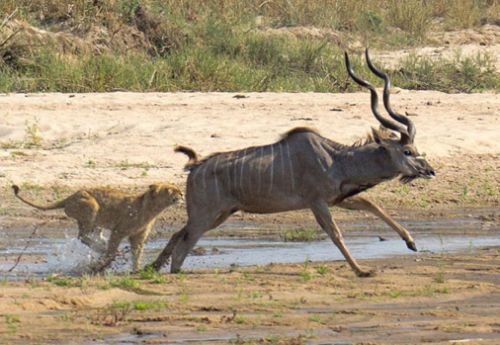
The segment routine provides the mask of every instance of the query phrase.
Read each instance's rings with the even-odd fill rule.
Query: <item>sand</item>
[[[186,161],[185,155],[173,153],[172,148],[177,144],[190,146],[202,155],[274,142],[286,131],[297,126],[306,126],[314,128],[327,137],[343,143],[351,143],[368,133],[371,127],[379,127],[370,110],[368,93],[338,94],[292,93],[246,93],[244,98],[235,98],[233,93],[116,93],[100,94],[12,94],[0,96],[2,114],[0,121],[0,185],[26,183],[40,185],[61,184],[73,186],[84,186],[100,184],[123,185],[147,184],[154,181],[184,182],[186,176],[182,169]],[[500,112],[500,97],[494,93],[468,94],[446,94],[438,92],[397,90],[392,97],[393,107],[401,112],[407,112],[417,127],[416,144],[420,151],[436,162],[442,157],[459,157],[463,154],[500,153]]]

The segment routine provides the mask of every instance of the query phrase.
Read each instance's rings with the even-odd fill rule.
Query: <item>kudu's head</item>
[[[395,122],[389,119],[382,117],[378,110],[378,96],[373,85],[355,75],[349,60],[348,54],[345,52],[345,60],[348,73],[355,82],[369,90],[371,94],[371,110],[378,121],[386,128],[399,133],[400,137],[396,139],[383,136],[377,131],[373,131],[374,142],[389,156],[392,168],[400,173],[402,182],[407,183],[418,177],[427,178],[433,178],[435,175],[435,171],[419,152],[414,144],[414,139],[416,132],[413,122],[405,115],[399,114],[392,110],[389,100],[390,94],[390,79],[385,73],[375,67],[369,58],[368,49],[366,49],[365,54],[368,66],[373,73],[384,80],[383,100],[384,106],[388,113]]]

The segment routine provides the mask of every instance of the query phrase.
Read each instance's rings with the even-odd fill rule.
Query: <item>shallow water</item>
[[[200,245],[208,248],[208,255],[188,257],[183,267],[188,268],[211,267],[227,267],[231,265],[247,266],[252,265],[265,265],[271,263],[299,263],[307,260],[316,261],[343,260],[343,256],[330,240],[307,242],[285,242],[248,240],[222,239],[204,240]],[[385,241],[379,241],[377,237],[358,236],[344,238],[352,255],[357,259],[378,258],[410,254],[414,253],[407,248],[405,244],[400,238],[389,238]],[[417,241],[420,251],[442,252],[476,248],[486,246],[500,245],[500,237],[486,236],[447,236],[426,235],[418,237]],[[211,246],[216,248],[222,253],[214,254],[210,253]]]
[[[33,235],[33,227],[6,231],[0,228],[0,275],[5,279],[24,279],[30,277],[43,277],[53,273],[70,274],[81,274],[85,272],[89,264],[99,256],[76,239],[74,230],[54,229],[40,229]],[[203,237],[196,246],[204,255],[189,255],[184,264],[183,269],[208,268],[221,268],[233,266],[265,265],[271,263],[299,263],[307,260],[316,261],[343,260],[343,256],[329,239],[311,242],[285,242],[277,240],[247,239],[222,237],[217,238]],[[419,251],[443,252],[461,250],[471,250],[486,246],[500,246],[500,236],[496,236],[496,223],[486,234],[478,235],[476,230],[480,225],[477,220],[467,220],[448,219],[437,221],[414,222],[404,225],[421,231],[413,233]],[[371,231],[358,231],[345,233],[345,241],[353,256],[358,259],[371,258],[394,257],[401,255],[419,255],[406,248],[405,243],[393,232],[385,228],[372,227]],[[117,272],[126,272],[131,270],[131,259],[126,240],[121,247],[121,253],[110,268]],[[166,244],[167,239],[147,241],[143,263],[151,262]],[[386,240],[382,242],[377,238],[380,233]],[[19,262],[16,266],[16,261],[21,254]],[[15,265],[14,269],[9,271]]]

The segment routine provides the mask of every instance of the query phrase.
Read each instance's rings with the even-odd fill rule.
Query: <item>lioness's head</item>
[[[144,194],[144,202],[149,209],[157,210],[161,210],[175,203],[182,198],[182,193],[180,189],[174,185],[170,184],[153,184],[149,186],[149,190]]]

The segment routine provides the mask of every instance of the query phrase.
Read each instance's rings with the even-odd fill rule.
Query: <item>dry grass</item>
[[[138,91],[214,90],[225,91],[346,91],[345,72],[342,67],[342,51],[352,45],[386,48],[407,46],[425,43],[429,32],[441,28],[473,27],[485,22],[499,21],[499,6],[496,1],[412,0],[405,1],[385,0],[364,1],[360,0],[312,1],[300,0],[248,1],[210,0],[197,3],[188,2],[149,0],[72,1],[54,0],[5,0],[0,3],[0,11],[6,19],[0,27],[0,91],[107,91],[119,89]],[[489,80],[476,87],[469,85],[463,89],[477,90],[497,88],[498,82]],[[447,91],[446,86],[438,83],[427,83],[432,88]],[[456,76],[445,76],[434,73],[436,81]],[[464,79],[473,82],[477,75],[468,76]],[[410,82],[399,86],[414,87]]]

